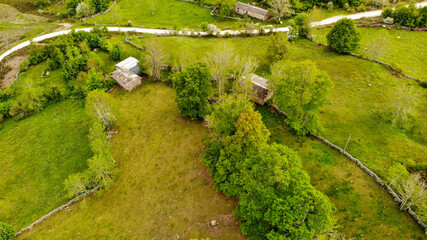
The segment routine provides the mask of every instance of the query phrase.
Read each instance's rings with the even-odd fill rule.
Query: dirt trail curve
[[[381,15],[382,10],[377,10],[347,15],[342,15],[336,16],[312,23],[311,26],[318,26],[330,24],[334,23],[338,21],[343,18],[360,19],[366,17],[376,17]],[[0,62],[6,57],[18,50],[19,50],[28,46],[33,42],[40,42],[44,40],[56,37],[62,35],[70,33],[71,30],[64,30],[47,34],[31,39],[33,40],[26,41],[17,45],[3,53],[0,57]],[[122,31],[123,32],[132,32],[154,34],[168,34],[172,31],[161,29],[154,29],[134,27],[108,27],[108,30],[114,32]],[[218,33],[222,35],[229,33],[233,35],[238,34],[242,32],[242,30],[226,30]],[[277,32],[285,32],[289,31],[289,27],[283,27],[271,30]],[[422,7],[427,6],[427,2],[416,3],[416,7]],[[93,28],[82,28],[73,30],[77,31],[84,31],[88,32]],[[185,36],[191,33],[185,32],[179,32],[178,35]],[[200,32],[200,35],[206,35],[206,32]],[[257,33],[256,29],[253,33]]]

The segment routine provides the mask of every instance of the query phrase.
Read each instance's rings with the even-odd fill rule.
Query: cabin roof
[[[119,68],[127,70],[130,70],[136,66],[138,66],[139,62],[136,58],[132,57],[130,57],[120,62],[115,65],[118,69]]]

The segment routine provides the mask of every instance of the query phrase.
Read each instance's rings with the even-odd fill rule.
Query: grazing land
[[[0,176],[0,219],[13,225],[17,229],[23,228],[55,208],[67,201],[63,183],[69,175],[80,171],[86,168],[86,161],[92,154],[88,145],[88,129],[87,120],[82,101],[74,100],[67,100],[56,104],[52,104],[36,115],[20,121],[7,120],[0,125],[0,156],[1,161]]]
[[[118,134],[113,136],[112,141],[114,156],[120,169],[118,180],[112,188],[89,198],[85,202],[76,204],[68,210],[61,212],[22,236],[21,239],[51,239],[64,238],[71,239],[82,236],[86,238],[145,239],[163,239],[176,238],[178,234],[183,239],[209,237],[213,239],[243,239],[239,227],[231,215],[235,206],[235,202],[214,190],[208,172],[200,160],[204,150],[203,137],[205,129],[202,123],[189,120],[180,116],[174,102],[174,90],[161,83],[144,82],[144,86],[129,93],[121,89],[115,89],[112,93],[120,109],[120,117],[117,126]],[[211,220],[219,221],[214,228],[209,225]]]
[[[48,239],[85,237],[162,239],[173,238],[178,234],[183,239],[194,237],[209,237],[213,239],[242,239],[239,227],[230,215],[235,207],[234,201],[213,190],[209,175],[200,160],[204,147],[202,140],[206,129],[201,122],[191,121],[180,116],[174,104],[174,91],[160,83],[146,82],[144,86],[129,93],[117,89],[112,92],[121,109],[118,127],[119,133],[111,138],[115,157],[120,169],[120,174],[116,185],[109,190],[91,197],[54,216],[25,234],[19,239],[37,239],[41,237]],[[304,167],[311,176],[313,185],[328,195],[337,208],[335,216],[341,226],[340,231],[347,237],[358,238],[405,239],[423,239],[423,233],[413,220],[399,209],[386,192],[352,162],[319,142],[308,137],[297,137],[285,126],[280,118],[266,107],[258,107],[265,123],[270,129],[272,133],[271,141],[287,145],[302,156]],[[214,228],[208,225],[211,219],[217,220],[219,225]]]
[[[427,50],[425,46],[427,39],[427,32],[406,31],[406,30],[375,28],[358,28],[358,29],[362,35],[361,46],[356,52],[356,53],[369,58],[367,51],[370,40],[379,36],[388,36],[387,47],[384,55],[379,57],[378,60],[385,62],[402,70],[406,74],[420,79],[427,82],[427,70],[426,66]],[[315,40],[325,44],[327,44],[326,35],[330,29],[326,28],[321,30],[314,30]]]
[[[320,116],[324,129],[320,134],[339,146],[344,147],[350,134],[353,134],[346,150],[384,178],[388,168],[395,163],[401,163],[410,168],[425,171],[427,150],[426,146],[427,124],[424,120],[427,116],[425,97],[422,98],[422,102],[416,110],[417,114],[414,121],[414,126],[408,130],[393,126],[381,116],[389,111],[393,103],[393,97],[397,88],[408,85],[418,90],[425,96],[425,91],[413,80],[393,76],[389,70],[379,64],[349,56],[337,54],[306,40],[300,40],[295,43],[288,58],[289,60],[298,61],[309,59],[315,62],[319,69],[326,71],[336,86],[330,96],[330,103],[325,106]],[[206,53],[206,49],[212,49],[214,45],[223,42],[230,42],[240,54],[255,56],[261,63],[257,73],[268,77],[269,69],[264,58],[269,43],[267,37],[218,39],[212,38],[205,39],[168,37],[159,39],[172,57],[179,55],[182,51],[192,51],[188,58],[196,60],[204,60]],[[133,40],[136,44],[143,45],[147,38]],[[132,52],[130,45],[125,46]],[[247,49],[251,49],[248,53]]]

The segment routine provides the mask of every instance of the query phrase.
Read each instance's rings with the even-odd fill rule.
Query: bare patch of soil
[[[1,87],[5,87],[10,86],[13,81],[15,80],[16,76],[16,75],[19,71],[19,67],[21,62],[27,59],[27,56],[18,56],[14,57],[5,63],[6,66],[10,66],[11,68],[11,70],[7,73],[5,75],[3,80],[1,81],[0,86]]]

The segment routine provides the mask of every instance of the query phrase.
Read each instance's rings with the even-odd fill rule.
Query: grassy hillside
[[[174,239],[178,235],[183,239],[207,237],[214,239],[242,239],[239,227],[231,216],[236,203],[213,189],[208,172],[199,159],[205,150],[202,140],[205,129],[201,122],[194,122],[180,116],[174,102],[174,90],[159,83],[146,83],[143,87],[128,93],[122,90],[117,89],[112,92],[120,109],[120,117],[118,123],[118,134],[112,138],[113,153],[120,169],[119,177],[115,185],[109,190],[86,200],[86,207],[78,204],[66,211],[61,212],[26,234],[23,238],[40,239],[74,239],[80,236],[87,239],[93,238],[102,239]],[[212,227],[208,224],[212,220],[217,220],[219,225]]]
[[[229,25],[234,21],[220,21],[215,17],[210,15],[211,9],[204,8],[196,4],[174,0],[143,0],[139,1],[131,0],[122,0],[117,3],[115,7],[108,13],[92,19],[87,20],[87,22],[109,24],[115,24],[117,21],[121,24],[127,24],[129,19],[135,24],[147,27],[160,28],[199,28],[202,22],[214,23],[220,26],[223,24]],[[154,14],[152,13],[151,6],[154,6]]]
[[[14,225],[16,229],[21,229],[65,202],[66,200],[63,182],[69,175],[80,171],[86,167],[86,160],[92,154],[88,145],[88,125],[82,102],[75,100],[68,100],[60,103],[49,105],[46,109],[36,115],[20,121],[7,120],[0,125],[0,220]]]
[[[427,66],[426,62],[427,56],[427,50],[426,46],[427,36],[427,32],[418,32],[393,29],[389,30],[380,28],[358,28],[362,35],[361,46],[355,53],[368,57],[369,57],[365,48],[369,47],[369,42],[372,38],[376,38],[378,35],[387,36],[389,37],[388,46],[384,56],[379,57],[378,60],[383,61],[402,70],[406,74],[420,79],[427,82]],[[330,28],[319,30],[315,30],[314,32],[316,40],[323,43],[327,44],[326,35],[330,30]]]
[[[385,176],[387,170],[392,164],[399,162],[415,169],[426,170],[427,164],[427,137],[427,124],[425,120],[427,116],[426,91],[412,80],[393,76],[387,69],[378,64],[348,56],[336,54],[305,40],[296,42],[288,58],[294,61],[301,61],[307,59],[314,61],[320,69],[326,71],[336,86],[330,96],[330,103],[326,105],[320,115],[320,119],[324,127],[321,135],[343,148],[351,132],[352,137],[347,148],[348,152],[359,159],[380,175]],[[267,37],[218,39],[214,38],[203,39],[195,38],[159,38],[173,58],[184,51],[188,52],[188,58],[203,61],[207,51],[220,42],[230,42],[240,54],[253,55],[260,61],[259,74],[268,77],[268,67],[264,58],[269,43]],[[407,85],[413,86],[422,93],[422,102],[416,110],[417,114],[413,128],[406,130],[392,125],[384,120],[381,116],[389,111],[393,103],[393,96],[397,88]],[[134,43],[142,46],[148,38],[134,39]],[[128,45],[124,45],[129,52],[135,50]]]
[[[183,239],[194,237],[209,237],[213,239],[242,239],[239,228],[231,216],[235,204],[220,193],[213,190],[210,178],[200,159],[204,148],[202,140],[205,131],[202,122],[191,121],[180,116],[175,106],[173,89],[165,86],[161,83],[152,83],[146,82],[144,86],[129,93],[117,89],[112,92],[121,109],[117,135],[112,138],[114,154],[120,169],[120,175],[116,184],[111,189],[87,199],[85,203],[76,204],[68,210],[61,212],[22,236],[18,239],[72,239],[77,238],[128,239],[174,239],[178,235]],[[288,145],[302,156],[305,168],[312,177],[312,183],[320,190],[328,195],[337,208],[336,217],[342,227],[340,231],[347,237],[359,239],[423,239],[423,232],[408,215],[400,211],[385,191],[352,162],[318,142],[306,137],[295,137],[283,124],[279,117],[269,112],[268,108],[258,108],[262,113],[264,121],[272,132],[271,140]],[[213,228],[208,224],[213,218],[220,224]]]

